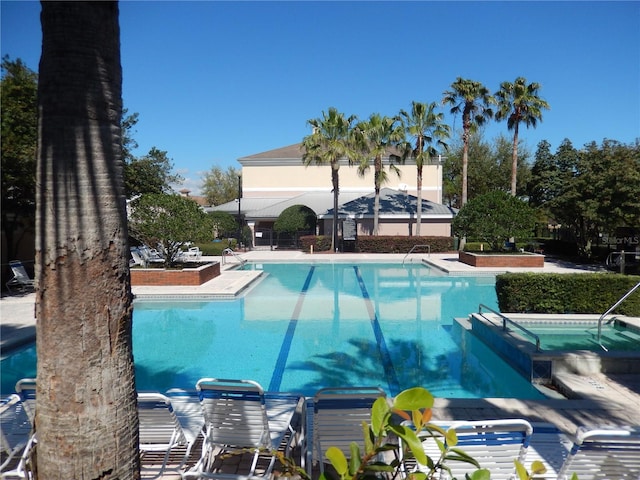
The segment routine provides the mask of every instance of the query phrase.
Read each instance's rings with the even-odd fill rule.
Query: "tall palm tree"
[[[373,235],[378,235],[380,199],[380,187],[389,180],[389,176],[383,165],[383,156],[389,156],[389,170],[400,176],[400,171],[394,164],[394,159],[400,160],[399,156],[389,152],[404,140],[404,131],[396,119],[375,113],[370,115],[369,119],[358,124],[355,129],[357,143],[362,154],[358,168],[358,173],[364,177],[373,162],[374,172],[374,218]]]
[[[450,90],[444,92],[443,103],[451,105],[450,112],[455,115],[461,113],[463,130],[462,136],[463,144],[462,179],[461,206],[467,203],[467,181],[468,159],[468,146],[471,133],[493,116],[493,111],[490,105],[495,104],[495,100],[490,94],[488,89],[479,82],[459,77],[452,84]]]
[[[38,87],[39,131],[38,146],[36,236],[37,395],[36,418],[38,438],[37,457],[39,478],[73,478],[130,479],[139,478],[138,425],[132,344],[132,299],[128,261],[129,254],[121,138],[122,76],[117,2],[43,2],[41,17],[43,37]]]
[[[444,123],[444,114],[436,112],[437,104],[433,102],[429,104],[413,101],[411,111],[400,110],[399,114],[406,136],[415,143],[407,142],[402,157],[410,157],[416,162],[417,176],[417,194],[416,235],[421,236],[422,202],[423,168],[425,164],[429,164],[432,158],[436,157],[439,153],[437,147],[441,147],[446,150],[448,146],[444,140],[450,136],[450,126]]]
[[[517,172],[519,129],[520,123],[524,123],[527,128],[531,127],[535,128],[538,120],[542,121],[542,110],[550,108],[548,103],[537,95],[542,85],[535,82],[527,84],[527,80],[523,77],[518,77],[513,83],[506,81],[501,83],[500,88],[495,94],[497,101],[497,110],[494,117],[498,122],[506,118],[508,130],[514,130],[512,157],[511,190],[511,194],[515,197],[517,186]]]
[[[353,115],[346,117],[334,107],[330,107],[327,112],[322,111],[322,117],[308,120],[308,124],[312,127],[313,133],[305,137],[302,142],[303,151],[302,160],[305,166],[314,165],[329,165],[331,169],[331,175],[333,199],[333,217],[331,251],[335,251],[338,242],[337,235],[339,184],[339,175],[340,161],[345,159],[351,164],[357,159],[357,153],[354,146],[353,131],[353,125],[357,117]]]

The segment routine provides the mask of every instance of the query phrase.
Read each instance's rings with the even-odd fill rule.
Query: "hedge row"
[[[636,276],[607,273],[579,274],[508,273],[496,276],[496,290],[500,312],[565,314],[576,313],[603,314],[640,281],[640,277]],[[616,309],[614,313],[640,317],[640,288],[630,296]]]
[[[430,245],[430,252],[444,252],[453,251],[454,241],[453,237],[429,236],[412,237],[402,236],[362,236],[357,239],[355,243],[355,251],[361,253],[408,253],[415,245]],[[312,244],[315,252],[329,251],[331,247],[331,238],[327,236],[305,236],[300,238],[301,246],[305,252],[309,252]],[[416,252],[427,253],[427,248],[415,249]],[[342,244],[337,247],[342,251]]]

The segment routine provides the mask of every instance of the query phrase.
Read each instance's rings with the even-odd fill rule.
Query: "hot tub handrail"
[[[405,256],[403,259],[402,263],[404,266],[405,260],[416,248],[421,247],[427,247],[428,249],[428,255],[430,258],[430,245],[426,244],[419,244],[421,245],[415,244]]]
[[[226,259],[225,255],[229,254],[230,255],[231,255],[239,261],[241,265],[244,265],[247,261],[241,257],[230,248],[225,248],[222,252],[222,265],[226,264]]]
[[[633,287],[625,294],[612,306],[605,312],[600,316],[598,320],[597,339],[598,344],[606,351],[608,351],[606,347],[601,343],[602,323],[605,317],[611,313],[625,300],[637,289],[640,288],[640,282],[639,282]],[[612,323],[613,318],[606,322],[606,324]]]
[[[486,309],[500,317],[502,320],[502,327],[505,332],[507,329],[507,323],[519,329],[526,334],[534,338],[535,340],[536,351],[541,351],[540,342],[539,336],[527,329],[508,317],[501,313],[484,304],[480,303],[478,309],[478,313],[481,314],[482,312],[482,308]]]

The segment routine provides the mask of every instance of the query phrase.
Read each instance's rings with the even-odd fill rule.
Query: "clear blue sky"
[[[313,2],[121,1],[120,12],[124,106],[141,116],[134,135],[140,146],[134,154],[143,155],[153,146],[167,151],[177,170],[187,179],[185,186],[197,193],[202,174],[215,165],[240,167],[237,158],[296,143],[310,132],[307,120],[318,117],[331,106],[365,120],[372,112],[390,116],[410,107],[411,101],[438,102],[457,76],[480,81],[494,93],[500,82],[522,76],[543,85],[540,94],[551,106],[536,129],[522,129],[521,136],[533,155],[539,140],[549,140],[554,151],[565,137],[576,147],[608,138],[631,144],[640,136],[640,1],[568,2],[416,2]],[[1,54],[22,59],[32,69],[37,71],[41,45],[38,1],[1,1]],[[488,140],[500,133],[510,136],[505,122],[492,124],[484,130]],[[460,129],[460,118],[446,117],[454,129]]]

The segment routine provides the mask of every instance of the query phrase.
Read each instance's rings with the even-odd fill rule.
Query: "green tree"
[[[586,257],[591,256],[591,243],[603,233],[611,233],[619,226],[636,226],[640,224],[640,150],[638,141],[633,145],[625,145],[615,141],[605,139],[599,147],[594,141],[579,152],[574,176],[568,188],[562,194],[562,203],[565,207],[564,218],[576,237],[580,254]],[[569,201],[573,206],[572,210],[567,208]],[[570,212],[573,218],[567,217]]]
[[[444,92],[443,104],[451,106],[450,112],[455,115],[462,114],[462,129],[463,151],[461,177],[462,181],[461,196],[461,205],[466,204],[467,198],[468,145],[471,133],[493,116],[493,111],[490,105],[495,104],[495,99],[490,94],[488,89],[479,82],[458,77],[455,82],[451,85],[451,89]]]
[[[322,111],[322,117],[308,120],[308,124],[313,128],[313,133],[303,138],[302,145],[304,150],[302,160],[305,166],[313,165],[329,165],[331,169],[331,175],[333,199],[333,214],[331,251],[335,251],[337,243],[338,229],[339,170],[341,160],[346,160],[350,165],[358,160],[358,153],[354,145],[353,125],[357,117],[353,115],[346,117],[334,107],[330,107],[327,112]]]
[[[129,164],[136,159],[132,151],[138,148],[138,142],[134,139],[132,130],[138,122],[139,117],[139,113],[128,114],[128,109],[123,108],[121,124],[123,157],[125,164]]]
[[[224,170],[218,166],[213,166],[210,171],[205,174],[202,187],[202,191],[209,205],[220,205],[238,198],[240,189],[239,184],[240,171],[231,166]]]
[[[1,159],[1,185],[2,197],[1,222],[6,241],[6,251],[9,259],[17,258],[17,248],[26,233],[33,233],[35,223],[36,169],[37,125],[37,74],[31,70],[19,59],[13,61],[6,55],[2,60],[2,79],[0,83],[1,133],[0,151]]]
[[[503,191],[494,191],[474,198],[461,208],[452,223],[452,228],[455,234],[462,237],[470,237],[490,244],[493,251],[499,251],[504,243],[511,238],[526,239],[531,237],[534,233],[536,218],[536,211],[525,202]]]
[[[137,405],[132,348],[132,299],[128,261],[129,255],[121,139],[122,77],[117,2],[51,2],[43,1],[41,16],[43,34],[38,86],[39,129],[36,230],[36,325],[37,371],[36,420],[38,438],[37,467],[39,478],[52,479],[92,478],[109,479],[135,479],[140,477],[139,466]]]
[[[234,216],[226,212],[218,211],[213,211],[208,214],[211,220],[215,238],[231,237],[237,233],[238,229],[238,224]]]
[[[211,240],[213,233],[213,226],[212,217],[206,214],[194,200],[175,194],[144,194],[130,203],[131,213],[129,223],[132,236],[146,244],[157,248],[165,259],[165,266],[170,267],[174,265],[182,245],[188,242],[202,242]]]
[[[513,146],[511,140],[501,133],[492,140],[492,151],[493,157],[498,169],[498,178],[495,180],[500,183],[499,189],[510,191],[513,167],[512,160]],[[517,162],[517,177],[519,181],[516,192],[516,196],[525,197],[527,192],[527,185],[530,179],[531,173],[531,167],[529,163],[531,154],[521,141],[518,145]]]
[[[512,152],[511,193],[514,197],[517,193],[519,127],[522,122],[527,128],[536,126],[537,122],[542,120],[542,110],[549,109],[549,104],[537,95],[541,87],[539,83],[534,82],[527,84],[525,77],[518,77],[513,83],[506,81],[501,83],[499,91],[494,94],[498,105],[495,115],[497,122],[506,119],[508,130],[514,130]]]
[[[401,160],[399,156],[389,152],[396,151],[397,146],[404,141],[404,130],[398,120],[375,113],[371,115],[367,121],[363,121],[357,124],[354,131],[361,156],[357,172],[363,177],[373,164],[374,174],[374,215],[373,236],[378,235],[378,230],[381,186],[389,181],[388,173],[384,168],[383,157],[387,156],[389,160],[388,168],[400,178],[400,169],[392,162]]]
[[[562,183],[559,175],[560,171],[555,159],[555,157],[551,151],[551,145],[545,140],[538,143],[534,163],[531,170],[531,177],[527,187],[527,192],[530,204],[534,206],[548,208],[548,203],[560,194],[562,190]]]
[[[470,135],[468,146],[468,154],[475,160],[469,164],[468,173],[469,184],[468,193],[468,201],[480,195],[496,190],[508,191],[510,183],[511,163],[511,143],[505,136],[499,135],[489,143],[476,131]],[[452,206],[460,207],[461,168],[464,148],[463,142],[457,139],[451,146],[443,167],[443,187],[445,200]],[[527,191],[524,181],[528,181],[530,170],[528,162],[529,152],[522,145],[518,158],[519,178],[523,179],[523,184],[520,188],[519,192],[524,195]]]
[[[172,173],[173,167],[172,161],[168,156],[166,151],[162,151],[155,147],[152,147],[146,156],[139,158],[133,158],[130,162],[125,165],[125,182],[127,198],[130,198],[147,193],[171,193],[173,190],[171,184],[179,184],[184,180],[180,175]]]
[[[308,207],[303,205],[292,205],[281,212],[281,213],[274,223],[274,230],[279,233],[284,233],[295,234],[299,232],[307,232],[314,231],[316,226],[317,220],[315,212]]]
[[[416,176],[417,193],[416,236],[421,236],[423,168],[425,164],[430,164],[433,158],[437,157],[440,152],[439,148],[446,151],[448,147],[444,140],[450,136],[450,126],[444,123],[444,114],[436,112],[437,106],[435,102],[428,104],[413,101],[411,111],[400,110],[399,114],[406,136],[409,140],[404,147],[403,158],[411,157],[416,162],[417,178]]]

